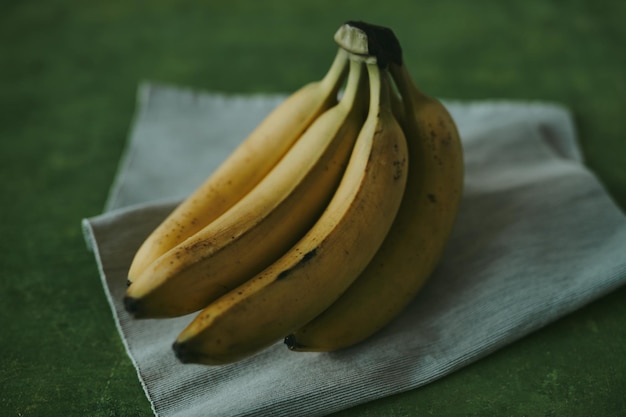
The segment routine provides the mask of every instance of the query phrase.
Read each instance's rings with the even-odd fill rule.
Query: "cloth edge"
[[[117,331],[127,355],[131,361],[145,396],[149,402],[152,411],[155,416],[159,416],[151,395],[145,381],[140,372],[140,367],[132,353],[126,336],[122,328],[121,321],[117,313],[114,303],[113,298],[108,285],[105,272],[103,266],[99,248],[96,242],[95,232],[89,219],[85,218],[81,222],[84,238],[89,249],[94,253],[101,283],[114,320]]]

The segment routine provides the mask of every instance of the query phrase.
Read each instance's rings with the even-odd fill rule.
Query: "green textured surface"
[[[334,54],[333,33],[344,20],[360,19],[392,27],[404,46],[407,62],[418,83],[428,92],[439,97],[467,99],[500,98],[552,100],[567,104],[575,113],[581,144],[588,162],[622,207],[626,207],[626,130],[623,113],[626,109],[626,30],[622,24],[626,3],[597,0],[561,2],[540,0],[487,2],[389,0],[384,2],[331,1],[203,2],[180,1],[124,2],[52,0],[0,2],[0,181],[2,189],[0,216],[0,416],[149,416],[152,412],[112,320],[92,254],[86,251],[80,228],[80,218],[100,214],[123,149],[134,110],[137,82],[146,79],[227,92],[289,92],[324,73]],[[526,338],[428,386],[337,413],[341,416],[626,416],[626,288],[622,288]]]

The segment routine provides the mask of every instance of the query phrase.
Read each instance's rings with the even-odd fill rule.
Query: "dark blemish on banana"
[[[277,275],[276,280],[281,280],[289,276],[293,270],[293,268],[290,268],[283,271]]]
[[[291,272],[292,272],[305,264],[317,255],[317,248],[314,249],[308,252],[299,260],[297,264],[290,268],[285,270],[278,274],[276,280],[281,280],[285,278],[291,274]]]
[[[428,194],[428,198],[431,203],[435,203],[437,202],[436,197],[434,194],[430,193]]]
[[[393,177],[394,182],[402,177],[403,170],[406,160],[405,158],[401,160],[397,160],[393,162],[393,165],[395,169]]]
[[[317,253],[317,248],[315,248],[304,255],[302,259],[300,260],[296,266],[298,266],[306,262],[307,262],[314,257]]]

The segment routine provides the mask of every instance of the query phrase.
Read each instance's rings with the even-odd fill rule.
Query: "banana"
[[[363,63],[351,60],[346,90],[339,103],[318,117],[273,169],[247,194],[223,214],[190,237],[153,261],[128,287],[124,301],[127,310],[137,318],[149,318],[181,316],[202,309],[219,296],[234,288],[269,265],[281,256],[307,232],[323,211],[337,188],[349,159],[350,154],[368,111],[367,79]]]
[[[230,208],[260,182],[277,163],[292,145],[319,115],[336,104],[338,92],[344,82],[348,60],[346,52],[340,49],[327,73],[321,80],[307,84],[292,94],[271,112],[217,169],[214,173],[174,210],[147,238],[138,250],[133,260],[128,273],[129,283],[133,281],[153,262],[160,256],[200,230]]]
[[[393,34],[359,25],[362,29],[375,31],[374,36],[381,43],[392,43],[392,45],[367,45],[365,32],[354,26],[342,30],[349,32],[355,30],[357,34],[345,35],[339,39],[348,50],[356,49],[361,54],[367,53],[367,48],[374,49],[379,54],[385,51],[397,51],[389,56],[390,69],[403,101],[403,126],[407,139],[410,163],[406,191],[396,219],[384,242],[370,264],[341,297],[319,316],[287,337],[285,341],[289,348],[296,351],[333,351],[354,345],[368,338],[392,321],[414,298],[437,264],[453,227],[462,194],[464,173],[463,152],[457,128],[446,108],[437,100],[422,93],[416,86],[402,60],[401,50]]]
[[[380,69],[376,63],[367,63],[370,85],[370,105],[367,119],[360,132],[344,175],[335,194],[320,218],[304,237],[283,256],[259,274],[206,307],[179,336],[172,347],[182,363],[222,364],[242,359],[268,346],[309,321],[331,305],[364,269],[376,252],[388,232],[404,194],[407,173],[408,153],[404,133],[391,112],[389,75],[385,69]]]

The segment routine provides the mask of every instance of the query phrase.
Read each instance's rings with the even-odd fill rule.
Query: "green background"
[[[121,2],[64,0],[28,1],[0,1],[0,178],[2,190],[0,237],[0,416],[149,416],[152,412],[118,335],[98,275],[92,252],[86,251],[79,220],[101,212],[131,125],[138,82],[145,79],[232,93],[289,92],[324,74],[335,53],[332,35],[343,21],[360,19],[392,27],[403,44],[407,62],[418,84],[430,94],[445,98],[468,99],[500,98],[561,101],[573,110],[586,160],[622,208],[626,208],[626,57],[625,2],[600,0],[546,1],[401,1],[367,2],[327,0],[299,2],[293,0],[212,2],[170,1]],[[340,412],[337,416],[626,416],[626,287],[617,291],[458,372],[422,388]]]

